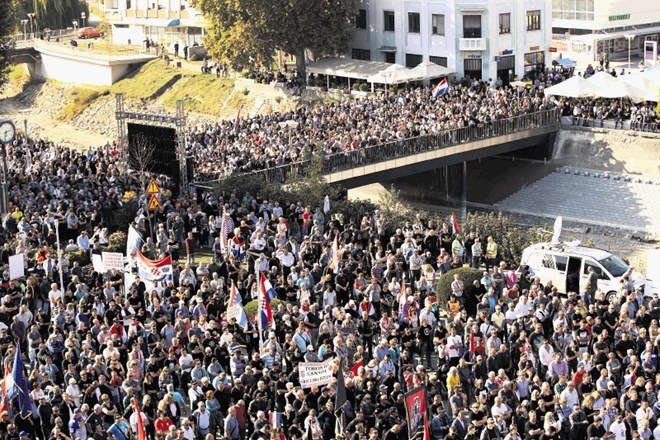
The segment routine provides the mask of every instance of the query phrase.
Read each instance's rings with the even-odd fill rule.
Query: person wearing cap
[[[87,440],[87,429],[85,420],[83,416],[81,408],[76,408],[73,413],[73,416],[68,425],[72,440]]]

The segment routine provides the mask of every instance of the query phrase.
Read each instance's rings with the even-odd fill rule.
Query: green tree
[[[308,49],[316,56],[332,56],[344,51],[354,29],[353,21],[357,11],[357,0],[196,0],[209,25],[205,43],[211,55],[237,65],[249,65],[259,60],[268,65],[277,49],[296,56],[297,70],[305,77],[305,54]]]
[[[46,28],[53,29],[63,29],[73,27],[73,20],[77,20],[79,27],[83,26],[80,13],[85,12],[87,17],[89,17],[89,12],[86,1],[81,0],[25,0],[20,2],[19,13],[20,17],[27,19],[27,13],[35,13],[33,20],[33,29],[35,33]],[[29,33],[29,22],[27,28]]]
[[[14,42],[12,38],[16,31],[17,27],[17,0],[2,0],[0,3],[0,87],[4,84],[7,79],[7,75],[11,64],[8,53],[13,47]]]

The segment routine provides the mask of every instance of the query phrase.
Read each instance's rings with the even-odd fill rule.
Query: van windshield
[[[628,269],[628,265],[618,257],[614,255],[612,255],[604,259],[599,260],[599,263],[614,277],[619,277],[625,274]]]

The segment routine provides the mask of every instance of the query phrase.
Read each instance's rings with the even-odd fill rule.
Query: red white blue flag
[[[264,274],[262,272],[260,280],[258,303],[258,312],[257,317],[260,330],[266,329],[269,323],[274,330],[275,324],[271,307],[270,306],[270,300],[276,297],[276,293],[271,284]]]
[[[172,260],[171,255],[160,260],[151,260],[147,258],[139,251],[137,251],[136,256],[138,274],[142,280],[153,282],[160,281],[168,281],[172,280]]]
[[[446,77],[433,89],[432,95],[433,99],[436,99],[441,96],[447,93],[449,88]]]

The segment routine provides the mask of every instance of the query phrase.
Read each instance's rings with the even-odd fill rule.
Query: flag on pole
[[[235,122],[235,128],[239,127],[240,125],[240,114],[243,107],[243,105],[241,105],[238,110]]]
[[[142,418],[142,414],[139,408],[138,402],[137,398],[133,397],[133,402],[136,415],[137,431],[136,440],[146,440],[146,431],[144,426],[144,422]]]
[[[28,418],[32,413],[32,408],[27,379],[20,350],[20,345],[16,344],[15,354],[10,383],[7,393],[8,401],[13,400],[17,395],[19,400],[18,404],[20,412],[22,418]]]
[[[409,308],[407,299],[406,290],[405,278],[402,277],[400,291],[397,297],[397,301],[399,305],[399,321],[402,321],[404,318],[409,316]]]
[[[242,299],[240,293],[239,293],[233,280],[232,281],[229,302],[227,310],[227,319],[235,318],[237,323],[244,329],[246,329],[248,325],[247,316],[242,305]]]
[[[460,233],[460,231],[459,224],[458,224],[456,216],[454,212],[452,212],[450,219],[451,226],[453,235]]]
[[[281,426],[281,413],[276,411],[269,411],[269,414],[268,419],[272,429],[279,429]]]
[[[227,254],[228,246],[228,241],[229,233],[233,231],[234,224],[232,219],[229,213],[225,211],[223,214],[223,219],[222,219],[220,235],[221,241],[220,245],[221,249],[221,252],[223,256]]]
[[[337,375],[337,385],[335,399],[335,415],[336,419],[335,434],[344,436],[347,424],[345,407],[347,402],[347,396],[343,372],[343,363],[341,360],[340,363]]]
[[[433,99],[436,99],[441,96],[447,93],[449,88],[448,85],[447,80],[445,77],[433,90],[432,95]]]
[[[330,267],[336,275],[339,271],[339,253],[338,238],[338,234],[336,234],[334,239],[332,247],[332,256],[331,260]]]
[[[359,368],[363,366],[364,365],[364,361],[365,360],[361,359],[359,361],[355,363],[351,369],[352,374],[357,377]]]
[[[160,260],[152,260],[147,258],[138,250],[136,253],[136,259],[138,274],[143,280],[152,282],[163,281],[171,281],[173,276],[172,259],[171,255]]]
[[[134,262],[135,258],[140,246],[140,242],[143,241],[140,234],[133,226],[129,226],[127,237],[127,241],[126,254],[130,261]]]
[[[264,274],[261,274],[258,304],[258,322],[260,330],[266,329],[269,322],[275,330],[275,323],[271,307],[270,306],[270,299],[274,298],[276,294],[271,284]]]

